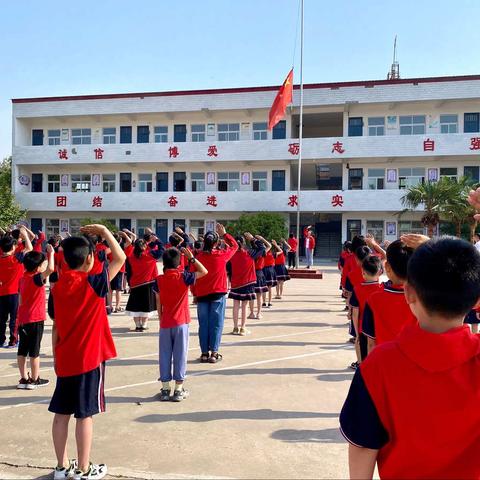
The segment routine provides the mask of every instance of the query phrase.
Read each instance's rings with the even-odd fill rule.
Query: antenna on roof
[[[399,64],[397,60],[397,36],[395,36],[394,44],[393,61],[391,68],[387,76],[388,81],[389,80],[395,80],[400,79]]]

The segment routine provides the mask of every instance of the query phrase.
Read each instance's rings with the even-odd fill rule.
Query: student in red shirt
[[[162,386],[160,397],[160,401],[170,401],[179,402],[188,396],[188,391],[184,389],[188,353],[190,316],[188,300],[188,290],[197,280],[205,276],[208,272],[202,264],[194,258],[190,250],[184,248],[182,252],[185,256],[189,265],[196,269],[193,273],[188,269],[179,269],[181,253],[177,248],[169,248],[163,254],[163,275],[158,276],[154,288],[156,293],[158,314],[160,322],[159,343],[159,359],[160,379]],[[173,379],[175,383],[174,392],[172,397],[170,383]]]
[[[17,336],[16,321],[18,308],[19,292],[19,283],[24,271],[23,263],[23,256],[32,250],[32,245],[25,229],[20,227],[19,238],[23,240],[23,248],[21,253],[16,252],[17,241],[12,236],[7,234],[0,239],[0,251],[3,252],[0,257],[0,346],[3,346],[6,340],[6,327],[8,322],[10,335],[7,347],[12,348],[16,346],[17,342]]]
[[[377,463],[380,478],[399,479],[480,479],[480,464],[478,460],[480,413],[478,406],[480,402],[480,337],[472,333],[467,325],[463,325],[464,317],[480,299],[480,256],[474,246],[462,240],[445,237],[426,242],[415,251],[409,261],[405,297],[419,323],[406,326],[395,340],[377,346],[356,372],[340,417],[341,430],[349,442],[349,461],[351,478],[371,479]]]
[[[39,374],[40,368],[40,349],[46,317],[46,305],[45,281],[54,270],[54,251],[52,245],[47,245],[47,257],[42,252],[32,251],[25,254],[23,261],[25,272],[20,280],[19,287],[19,304],[17,320],[18,325],[19,343],[17,357],[17,362],[20,373],[20,380],[16,389],[31,390],[49,384],[49,380],[40,378]],[[27,371],[27,357],[30,357],[31,377]]]
[[[109,304],[112,305],[113,311],[115,313],[122,312],[123,308],[120,306],[121,298],[121,294],[123,290],[126,267],[124,262],[120,270],[114,278],[110,280],[109,299]],[[126,233],[121,231],[113,234],[116,241],[121,245],[122,249],[124,249],[126,245],[130,245],[130,240]],[[107,259],[109,263],[112,259],[111,252],[107,253]],[[115,294],[115,306],[113,306],[113,297]]]
[[[315,247],[316,241],[315,243],[315,238],[311,229],[313,225],[308,225],[310,226],[305,227],[303,232],[304,236],[305,246],[305,252],[307,265],[306,268],[308,269],[313,266],[313,260]]]
[[[288,243],[282,237],[280,251],[277,250],[275,257],[275,270],[277,282],[275,299],[282,299],[283,294],[284,282],[290,280],[290,275],[289,277],[288,271],[285,265],[285,255],[288,255],[290,251],[290,247]],[[274,242],[273,246],[279,247],[279,245]]]
[[[256,307],[256,313],[252,315],[252,312],[249,316],[249,318],[254,319],[262,319],[262,308],[264,296],[268,289],[263,269],[265,264],[265,256],[272,248],[271,244],[259,235],[254,236],[256,242],[263,245],[264,249],[261,254],[256,258],[255,263],[256,283],[255,288],[257,309]]]
[[[84,237],[69,237],[62,242],[64,257],[69,269],[62,273],[53,291],[54,321],[52,340],[57,380],[56,387],[49,408],[55,415],[52,428],[53,440],[58,463],[54,473],[54,478],[66,478],[72,476],[79,479],[101,479],[107,474],[107,465],[90,463],[90,455],[93,427],[92,415],[105,411],[104,382],[105,361],[117,356],[107,317],[105,306],[109,280],[117,274],[125,260],[125,254],[108,229],[102,225],[90,225],[81,228],[82,232],[88,235],[99,235],[106,239],[111,250],[112,260],[100,274],[90,275],[94,262],[94,250],[92,244]],[[67,454],[68,425],[72,414],[76,419],[76,435],[78,463],[70,461]]]
[[[200,362],[205,363],[215,363],[222,359],[219,350],[224,323],[226,297],[227,291],[227,276],[226,265],[238,249],[238,245],[234,238],[227,233],[223,225],[217,223],[215,232],[210,231],[206,233],[204,240],[203,251],[196,256],[197,260],[203,264],[210,274],[197,280],[195,287],[195,292],[197,303],[197,313],[199,324],[199,338],[201,350]],[[226,245],[224,249],[218,248],[222,237]]]
[[[275,268],[275,254],[278,250],[282,251],[279,247],[275,247],[272,240],[272,247],[266,253],[264,259],[264,264],[263,271],[265,279],[266,284],[268,289],[268,298],[266,291],[263,295],[263,300],[262,307],[267,308],[272,308],[272,290],[277,284]]]
[[[287,242],[290,248],[290,249],[287,256],[288,258],[288,268],[297,268],[296,262],[296,258],[298,247],[298,241],[294,234],[295,233],[290,233]]]
[[[367,341],[362,329],[363,316],[366,303],[371,295],[383,289],[383,285],[379,284],[379,278],[382,272],[382,262],[376,255],[369,255],[362,261],[361,268],[364,281],[356,285],[350,299],[350,304],[352,308],[352,320],[356,335],[355,347],[357,360],[349,366],[355,370],[367,354]]]

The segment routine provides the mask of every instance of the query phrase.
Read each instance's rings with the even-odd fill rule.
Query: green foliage
[[[3,160],[0,165],[0,227],[4,228],[15,224],[25,218],[26,210],[23,210],[16,202],[11,190],[12,172],[12,161],[11,156],[4,159]]]
[[[254,235],[261,235],[267,240],[285,238],[288,232],[284,218],[281,214],[264,212],[253,214],[242,214],[238,220],[230,222],[226,227],[228,232],[234,235],[243,235],[245,232],[249,232]]]
[[[81,225],[84,226],[92,224],[100,224],[105,226],[112,232],[117,232],[118,228],[108,220],[107,219],[99,218],[94,218],[88,217],[80,220]]]

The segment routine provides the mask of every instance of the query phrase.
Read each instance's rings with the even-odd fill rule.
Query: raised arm
[[[24,243],[25,249],[24,247],[23,253],[25,254],[31,251],[32,251],[33,247],[29,236],[25,228],[26,227],[21,227],[20,230],[20,236],[22,239]]]
[[[272,247],[272,245],[265,239],[261,236],[260,235],[256,235],[255,238],[261,241],[265,246],[266,252],[270,251]]]
[[[226,247],[225,253],[227,261],[231,259],[238,249],[238,244],[232,236],[226,232],[224,225],[217,223],[216,227],[216,231],[220,238],[222,238],[225,243]]]
[[[373,250],[380,254],[384,260],[386,257],[386,252],[380,246],[376,241],[373,235],[371,234],[367,234],[365,238],[365,240],[368,246]]]
[[[194,257],[192,252],[187,248],[182,248],[181,251],[186,257],[188,259],[189,263],[193,263],[195,266],[195,275],[196,279],[202,278],[203,277],[208,274],[208,271],[202,263]]]
[[[291,251],[291,248],[287,241],[283,238],[282,237],[281,241],[284,246],[285,246],[287,253]]]
[[[275,247],[275,250],[277,254],[279,254],[283,253],[283,251],[276,241],[276,240],[273,239],[271,243],[272,243],[273,247]]]
[[[52,245],[48,244],[46,248],[47,263],[47,267],[45,271],[41,273],[42,280],[44,280],[50,276],[55,270],[55,266],[54,255],[55,253],[53,248]]]

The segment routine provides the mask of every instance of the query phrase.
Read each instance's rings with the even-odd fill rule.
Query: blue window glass
[[[120,143],[123,144],[131,144],[132,142],[132,127],[130,126],[121,126],[120,129]]]
[[[156,177],[156,184],[157,184],[156,188],[157,192],[167,192],[168,190],[168,172],[157,172]]]
[[[479,123],[480,118],[480,114],[478,113],[465,113],[464,116],[464,132],[467,133],[475,133],[479,132],[480,122]]]
[[[275,125],[272,130],[272,139],[286,139],[286,121],[282,120]]]
[[[272,191],[285,191],[285,170],[273,170],[272,173]]]
[[[149,143],[149,132],[150,134],[149,126],[137,126],[137,143]]]
[[[187,130],[187,128],[185,124],[181,124],[183,125],[174,125],[174,142],[186,142]]]
[[[38,146],[43,145],[43,136],[44,138],[43,130],[41,129],[33,129],[32,132],[32,146]]]
[[[348,130],[348,136],[362,136],[363,134],[363,118],[361,117],[351,117],[350,119],[349,117]]]

